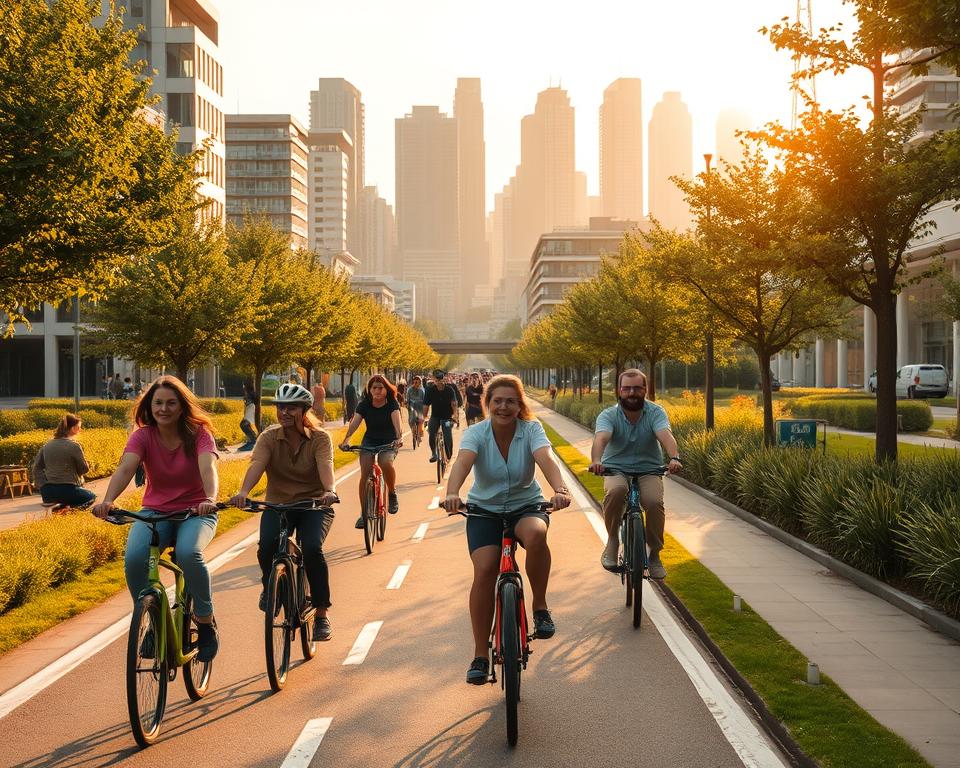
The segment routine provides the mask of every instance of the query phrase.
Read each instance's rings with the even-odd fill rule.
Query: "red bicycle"
[[[371,447],[357,446],[349,446],[346,450],[356,452],[365,452],[372,453],[374,458],[371,473],[367,481],[361,513],[363,520],[364,542],[367,554],[371,554],[376,541],[384,541],[387,519],[387,493],[386,484],[378,461],[379,453],[388,450],[395,449],[395,443],[378,446]]]
[[[505,698],[508,744],[515,746],[518,739],[518,704],[520,700],[521,675],[527,664],[530,653],[530,641],[537,637],[528,631],[529,624],[525,608],[523,582],[515,557],[516,540],[513,533],[514,525],[521,516],[530,512],[543,512],[553,508],[551,503],[545,502],[528,506],[505,515],[489,511],[471,504],[462,505],[459,512],[462,516],[494,519],[502,521],[503,531],[499,572],[495,589],[495,611],[490,642],[493,664],[501,667],[501,683]],[[487,682],[496,683],[496,675],[492,668]]]

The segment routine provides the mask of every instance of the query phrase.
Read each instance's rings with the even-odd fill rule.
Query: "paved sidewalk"
[[[960,768],[960,645],[881,599],[869,593],[677,483],[665,482],[668,532],[766,620],[778,632],[816,664],[877,720],[907,740],[936,767]],[[592,439],[591,431],[535,402],[533,412],[588,457]],[[601,547],[597,545],[598,568]]]

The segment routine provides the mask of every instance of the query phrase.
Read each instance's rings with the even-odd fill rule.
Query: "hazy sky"
[[[537,93],[552,84],[566,88],[576,112],[576,164],[588,176],[589,194],[598,194],[598,111],[604,88],[617,77],[642,78],[645,139],[650,112],[665,90],[679,90],[693,116],[695,170],[701,169],[703,152],[713,151],[716,114],[725,107],[745,109],[757,125],[773,118],[789,122],[791,103],[788,83],[793,64],[786,52],[777,52],[757,28],[795,13],[795,0],[468,0],[352,0],[344,4],[311,0],[214,0],[220,11],[220,44],[225,72],[225,112],[292,113],[307,124],[309,92],[319,77],[345,77],[361,90],[366,112],[366,178],[391,204],[394,199],[394,121],[416,104],[435,104],[450,115],[457,77],[481,77],[485,117],[488,203],[509,179],[520,159],[520,119],[534,110]],[[856,103],[869,87],[863,76],[839,81],[825,75],[816,82],[820,101],[835,106]],[[817,0],[813,7],[815,28],[851,18],[851,8],[840,0]]]

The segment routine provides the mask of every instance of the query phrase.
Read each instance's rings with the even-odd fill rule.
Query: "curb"
[[[835,558],[812,544],[790,534],[730,502],[714,493],[685,479],[671,476],[671,480],[747,522],[790,547],[908,614],[922,621],[935,630],[955,640],[960,640],[960,623],[923,602]]]

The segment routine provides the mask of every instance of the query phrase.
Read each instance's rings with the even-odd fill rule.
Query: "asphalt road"
[[[300,662],[299,643],[294,644],[295,665],[282,692],[272,695],[264,669],[262,615],[257,609],[259,574],[253,546],[214,574],[216,613],[221,632],[221,647],[207,698],[191,704],[179,678],[170,686],[170,699],[159,742],[139,751],[129,731],[124,692],[125,636],[0,720],[0,765],[21,768],[93,766],[281,766],[308,723],[323,735],[312,761],[290,762],[286,765],[389,766],[738,766],[743,765],[671,651],[646,617],[640,631],[632,630],[619,580],[599,569],[599,540],[582,512],[575,507],[553,514],[550,537],[554,566],[548,598],[559,630],[553,639],[534,642],[531,662],[523,680],[518,748],[507,747],[501,686],[468,687],[463,680],[472,655],[467,605],[470,571],[462,518],[448,518],[435,507],[439,489],[424,445],[416,452],[405,446],[398,459],[401,512],[389,520],[386,538],[368,557],[353,523],[358,513],[357,474],[340,485],[341,505],[325,548],[331,567],[333,636],[310,662]],[[363,628],[382,621],[362,664],[344,664]],[[399,588],[386,589],[400,565],[410,566]],[[423,523],[430,524],[422,541],[412,539]]]

